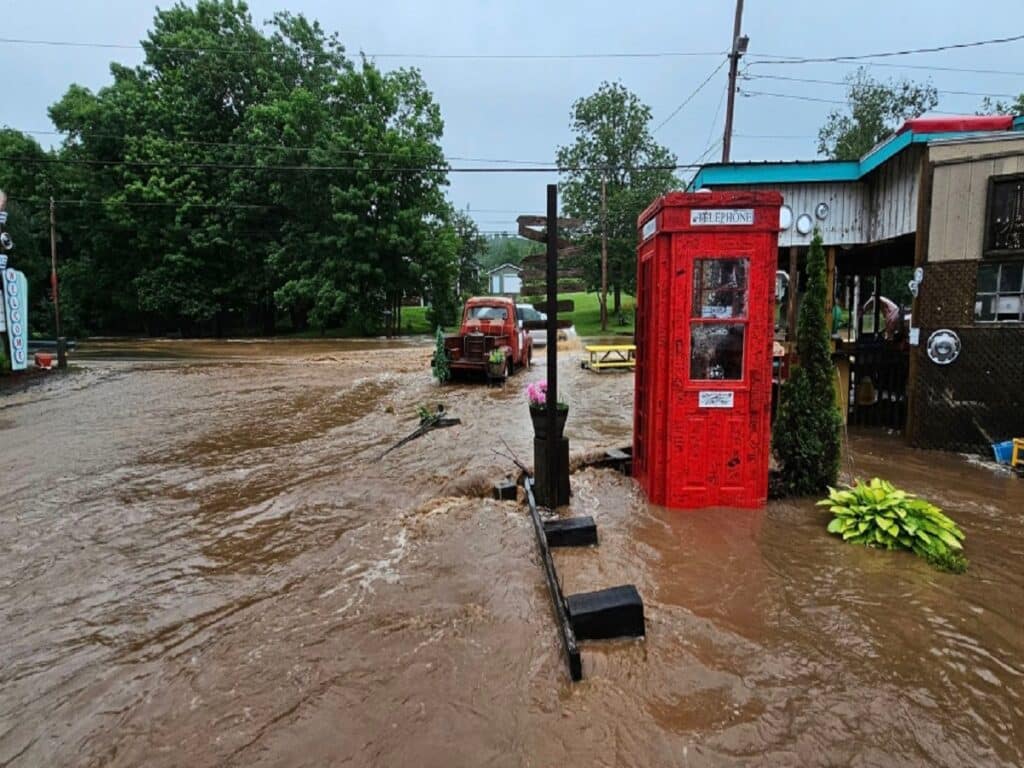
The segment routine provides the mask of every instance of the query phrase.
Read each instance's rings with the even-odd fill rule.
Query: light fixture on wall
[[[931,334],[926,345],[926,351],[929,358],[933,363],[940,365],[948,365],[957,359],[961,350],[961,341],[955,331],[948,329],[940,329]]]

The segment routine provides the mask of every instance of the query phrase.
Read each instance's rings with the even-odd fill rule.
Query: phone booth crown
[[[781,195],[776,192],[700,192],[668,194],[652,203],[639,217],[636,338],[637,352],[634,421],[634,474],[652,503],[678,509],[710,507],[762,507],[767,500],[772,372],[773,317]]]

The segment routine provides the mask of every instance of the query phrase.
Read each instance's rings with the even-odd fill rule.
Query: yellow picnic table
[[[623,368],[634,369],[636,362],[635,354],[637,347],[633,344],[621,344],[617,345],[585,345],[585,350],[589,355],[589,361],[582,364],[586,368],[598,371],[608,368]]]

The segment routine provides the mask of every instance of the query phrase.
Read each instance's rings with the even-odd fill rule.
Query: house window
[[[975,319],[980,322],[1017,322],[1024,321],[1024,262],[1006,262],[997,264],[983,264],[979,266],[975,307]]]
[[[742,380],[743,367],[747,310],[749,260],[745,258],[709,258],[695,260],[690,331],[690,380]]]
[[[1024,175],[998,176],[990,178],[988,194],[988,207],[986,221],[985,250],[986,254],[996,256],[1009,254],[1024,253]]]

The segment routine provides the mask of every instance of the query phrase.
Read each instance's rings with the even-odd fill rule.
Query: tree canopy
[[[96,92],[74,84],[50,110],[51,119],[67,139],[51,154],[13,131],[0,134],[1,182],[31,215],[24,225],[32,229],[50,194],[58,199],[63,311],[72,332],[176,331],[205,334],[346,327],[357,333],[399,327],[402,298],[426,297],[444,322],[456,311],[456,286],[480,246],[478,233],[458,218],[445,198],[447,166],[440,142],[444,128],[440,110],[416,69],[381,70],[367,60],[350,61],[339,39],[302,15],[279,12],[264,27],[255,25],[244,1],[200,0],[158,11],[143,46],[146,58],[137,68],[111,64],[112,83]],[[12,210],[12,227],[21,215]]]
[[[571,126],[576,136],[573,144],[558,148],[556,157],[560,167],[569,168],[560,187],[564,211],[585,221],[582,240],[588,254],[581,261],[589,288],[600,287],[601,198],[602,178],[606,178],[609,285],[615,294],[615,311],[619,309],[621,291],[631,292],[636,288],[636,217],[657,197],[679,185],[674,173],[676,156],[655,141],[650,131],[651,109],[620,83],[605,82],[590,96],[577,100],[572,107]]]
[[[818,134],[818,153],[834,160],[857,160],[880,142],[892,136],[904,121],[920,116],[938,105],[938,92],[931,83],[920,84],[907,80],[883,82],[872,78],[863,66],[846,78],[848,103],[845,109],[832,110]]]

